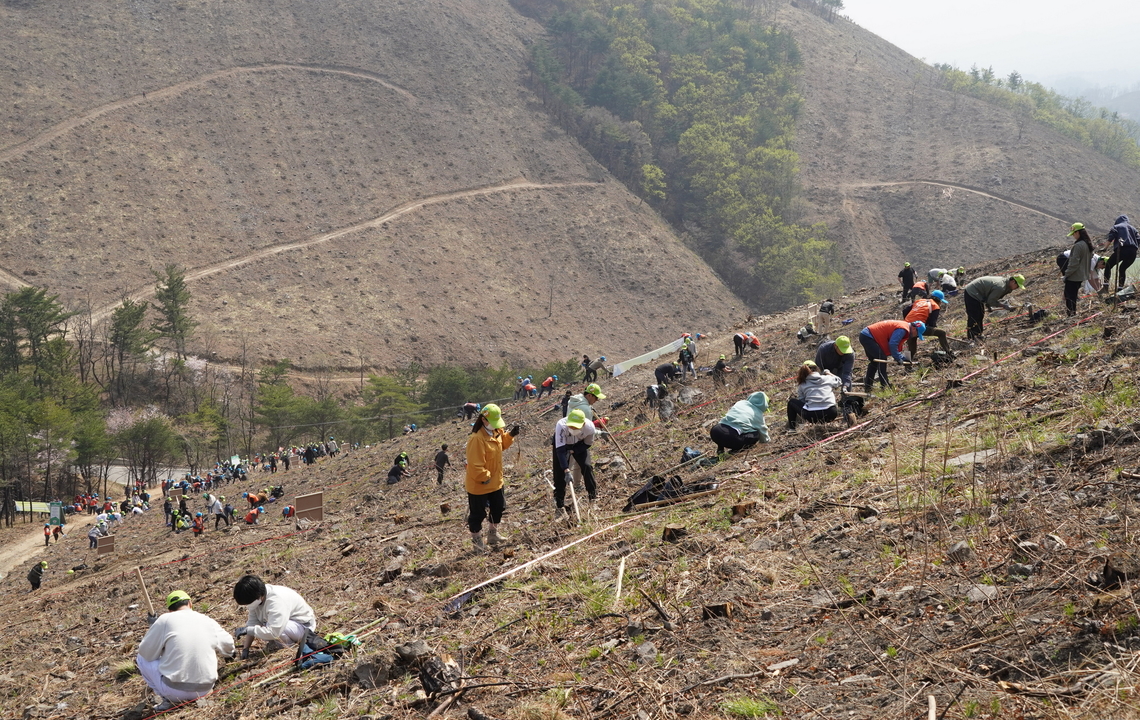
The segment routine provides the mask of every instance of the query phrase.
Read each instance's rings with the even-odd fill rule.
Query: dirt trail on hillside
[[[1033,205],[1024,203],[1011,198],[962,184],[948,181],[926,180],[911,180],[909,181],[898,181],[855,183],[844,184],[840,186],[845,189],[854,188],[872,188],[911,185],[929,185],[937,187],[951,188],[961,190],[1007,203],[1046,217],[1070,224],[1074,221],[1069,218],[1060,216]]]
[[[4,269],[0,269],[0,282],[2,282],[10,285],[15,289],[21,289],[27,287],[31,287],[31,284],[23,280],[18,276]]]
[[[536,183],[521,177],[503,183],[440,194],[404,203],[381,216],[342,228],[317,235],[302,241],[270,246],[238,258],[189,270],[185,273],[185,281],[190,282],[274,255],[305,248],[339,238],[361,230],[379,227],[385,223],[429,205],[465,198],[504,192],[581,187],[598,187],[601,183],[594,182]],[[92,311],[92,323],[99,322],[110,314],[120,303],[121,299]],[[131,293],[127,296],[136,301],[148,299],[154,295],[154,287],[148,287]]]
[[[61,122],[42,133],[21,143],[0,150],[0,162],[5,162],[44,145],[106,114],[126,108],[175,97],[184,91],[212,81],[247,73],[256,73],[283,70],[296,70],[316,73],[345,75],[377,83],[411,101],[418,100],[412,93],[385,80],[376,74],[364,69],[342,66],[277,63],[264,65],[242,66],[219,71],[153,91],[139,94],[97,107],[83,114]]]

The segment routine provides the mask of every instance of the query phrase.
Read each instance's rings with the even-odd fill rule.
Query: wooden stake
[[[928,720],[937,720],[937,708],[936,699],[934,695],[928,695]]]
[[[616,612],[619,606],[619,603],[622,591],[623,580],[626,562],[626,556],[623,555],[620,560],[617,578],[617,583],[615,591],[615,596],[613,604],[613,610]]]
[[[155,614],[152,602],[144,580],[141,572],[141,568],[136,567],[136,574],[141,587],[148,606],[150,616],[154,616]]]
[[[581,519],[580,512],[572,477],[568,472],[565,481],[570,493],[577,524],[581,526]]]

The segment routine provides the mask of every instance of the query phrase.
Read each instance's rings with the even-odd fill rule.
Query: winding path
[[[95,108],[57,124],[32,138],[0,150],[0,162],[7,162],[44,145],[86,124],[115,111],[175,97],[186,90],[204,85],[212,81],[249,73],[259,73],[283,70],[292,70],[323,74],[333,74],[353,77],[377,83],[412,102],[418,101],[416,97],[408,91],[385,80],[376,74],[364,69],[340,66],[275,63],[262,65],[241,66],[219,71],[181,82],[161,89],[124,98]]]
[[[928,185],[939,187],[958,189],[1007,203],[1046,217],[1070,224],[1076,221],[1072,219],[1057,215],[1049,211],[1034,205],[1025,203],[1012,198],[967,185],[948,181],[917,179],[918,180],[856,183],[843,184],[839,187],[846,188],[869,188],[914,185]]]
[[[599,187],[602,183],[592,182],[536,183],[521,177],[501,183],[435,195],[405,203],[378,217],[314,236],[304,240],[270,246],[238,258],[185,271],[186,282],[191,282],[278,254],[301,249],[333,240],[362,230],[374,228],[427,206],[464,198],[510,192],[580,187]],[[107,317],[122,299],[96,309],[92,313],[92,323],[98,322]],[[134,291],[127,296],[138,302],[154,296],[154,287],[149,287]]]

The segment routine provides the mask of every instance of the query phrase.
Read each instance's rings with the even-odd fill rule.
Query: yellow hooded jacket
[[[493,434],[489,434],[484,427],[470,435],[466,447],[467,464],[465,484],[467,493],[474,495],[481,495],[491,493],[503,488],[503,472],[502,455],[513,443],[514,438],[502,429],[492,430]]]

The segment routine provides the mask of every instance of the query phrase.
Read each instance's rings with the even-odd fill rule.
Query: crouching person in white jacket
[[[164,711],[182,703],[191,702],[211,692],[218,677],[217,654],[230,657],[234,654],[235,646],[230,634],[211,618],[193,610],[190,596],[182,590],[171,592],[165,601],[168,612],[157,618],[139,645],[136,661],[140,673],[150,688],[162,700],[155,707],[155,711]]]
[[[241,658],[247,660],[254,638],[268,643],[275,641],[282,644],[298,644],[305,636],[306,630],[316,630],[316,619],[313,610],[297,592],[287,587],[265,584],[257,575],[245,575],[236,583],[233,594],[235,601],[248,609],[247,626],[237,628],[234,638],[244,638]]]

